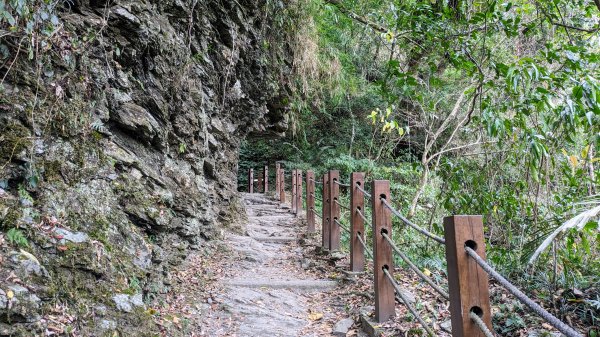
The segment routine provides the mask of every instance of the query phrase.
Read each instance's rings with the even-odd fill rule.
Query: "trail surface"
[[[333,290],[337,285],[335,281],[317,279],[302,267],[302,249],[297,242],[302,228],[300,217],[295,217],[288,207],[271,200],[260,194],[244,194],[243,197],[248,217],[248,223],[244,235],[227,234],[223,243],[231,249],[229,256],[239,257],[223,261],[223,268],[227,270],[218,282],[224,287],[214,300],[221,304],[209,310],[202,333],[207,336],[316,336],[321,333],[306,328],[316,319],[314,311],[314,298],[322,292]]]

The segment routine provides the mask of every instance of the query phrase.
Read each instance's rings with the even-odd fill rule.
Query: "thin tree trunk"
[[[427,186],[429,175],[429,168],[427,164],[422,162],[423,170],[420,179],[417,191],[416,192],[411,203],[411,206],[408,214],[408,218],[409,218],[413,217],[416,212],[416,208],[421,195],[424,191],[426,184]]]
[[[588,190],[589,195],[593,195],[596,194],[596,186],[594,166],[593,162],[594,154],[594,147],[591,143],[588,152],[588,172],[590,180],[589,187],[589,192]]]

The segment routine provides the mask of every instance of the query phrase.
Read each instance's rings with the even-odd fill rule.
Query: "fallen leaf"
[[[14,296],[14,292],[12,290],[8,290],[6,293],[6,295],[9,300],[13,298]]]
[[[319,320],[323,318],[323,313],[314,312],[309,314],[308,317],[310,320],[315,321]]]

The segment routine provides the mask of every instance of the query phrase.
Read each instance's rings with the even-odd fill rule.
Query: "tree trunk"
[[[421,195],[424,191],[426,184],[427,186],[429,175],[429,168],[427,164],[422,164],[423,168],[423,170],[420,179],[418,188],[415,194],[411,203],[411,206],[408,214],[408,218],[412,218],[416,212],[416,208]]]

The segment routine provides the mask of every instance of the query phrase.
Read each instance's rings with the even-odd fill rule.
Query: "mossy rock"
[[[30,131],[22,125],[14,122],[10,122],[0,127],[0,161],[10,161],[15,156],[32,145],[30,138]]]
[[[0,199],[0,228],[10,228],[15,227],[21,217],[21,213],[18,207],[18,204],[16,200],[4,199]]]

